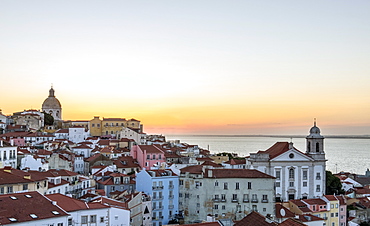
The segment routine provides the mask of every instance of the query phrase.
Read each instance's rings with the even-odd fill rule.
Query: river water
[[[294,143],[294,147],[303,152],[306,152],[306,140],[304,137],[300,138],[281,137],[247,136],[209,136],[203,135],[199,136],[185,135],[173,135],[165,137],[168,140],[179,140],[182,142],[199,146],[204,149],[209,149],[212,153],[227,152],[236,153],[240,156],[244,157],[249,155],[249,153],[254,153],[260,150],[265,150],[272,146],[275,142],[288,142],[292,141]],[[325,138],[324,143],[324,150],[326,154],[327,164],[327,170],[328,170],[334,173],[344,171],[360,174],[364,174],[367,168],[370,168],[370,139],[344,138]]]

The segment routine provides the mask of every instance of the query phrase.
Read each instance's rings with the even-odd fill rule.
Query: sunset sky
[[[91,120],[93,116],[135,118],[142,122],[146,133],[179,134],[307,134],[315,117],[324,135],[345,134],[370,134],[370,0],[300,1],[293,0],[269,1],[166,0],[132,1],[117,0],[99,1],[1,0],[0,5],[0,109],[7,115],[26,109],[40,109],[52,83],[55,90],[55,94],[62,104],[64,120]]]

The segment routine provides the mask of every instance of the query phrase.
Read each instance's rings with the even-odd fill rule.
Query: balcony
[[[152,189],[155,190],[159,190],[163,189],[163,186],[152,186]]]
[[[220,199],[218,198],[214,198],[213,201],[216,202],[220,202]]]
[[[158,197],[156,196],[157,197],[152,197],[152,200],[162,200],[163,198],[163,196]]]
[[[254,203],[258,203],[258,199],[252,199],[251,202]]]
[[[262,199],[261,202],[264,203],[268,203],[268,200],[266,199]]]
[[[169,195],[169,199],[174,199],[174,195]]]
[[[169,189],[174,189],[174,185],[169,185]]]
[[[249,203],[249,199],[243,199],[244,204],[245,203]]]
[[[163,209],[163,206],[159,206],[157,207],[153,207],[154,210],[159,210]]]
[[[174,205],[169,205],[168,207],[169,209],[173,209],[174,207]]]
[[[238,202],[238,201],[237,197],[236,199],[232,199],[232,201],[233,203]]]
[[[221,202],[226,202],[226,199],[221,199]]]

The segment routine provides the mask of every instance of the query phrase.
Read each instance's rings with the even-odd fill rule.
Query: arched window
[[[59,117],[59,111],[57,111],[56,114],[57,117]]]
[[[294,168],[290,168],[289,171],[289,179],[294,179],[294,178],[295,174],[294,176],[295,171],[294,173]]]
[[[316,152],[320,152],[320,146],[318,142],[316,144]]]
[[[308,142],[307,147],[307,151],[310,152],[311,151],[310,148],[311,150],[311,145],[310,144],[312,143]]]

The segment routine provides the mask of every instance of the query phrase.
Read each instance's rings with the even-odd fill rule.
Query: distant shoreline
[[[166,135],[164,136],[179,137],[267,137],[286,138],[306,138],[306,135],[184,135],[186,134],[181,135],[175,134],[177,135]],[[324,137],[326,138],[339,139],[370,139],[370,135],[325,135]]]

